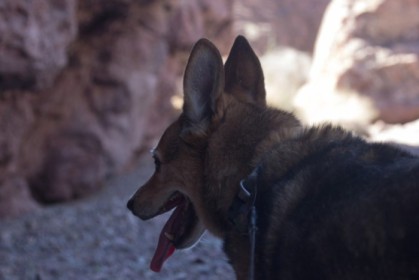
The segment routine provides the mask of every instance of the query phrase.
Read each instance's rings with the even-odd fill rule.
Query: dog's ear
[[[202,136],[206,134],[211,123],[219,112],[219,103],[224,86],[224,72],[222,58],[217,48],[207,39],[201,39],[195,45],[192,51],[185,71],[184,80],[184,95],[183,114],[185,121],[182,133]]]
[[[226,93],[232,94],[241,101],[248,102],[263,106],[266,106],[266,101],[263,71],[259,60],[252,48],[244,36],[238,36],[233,45],[225,65],[225,89]]]

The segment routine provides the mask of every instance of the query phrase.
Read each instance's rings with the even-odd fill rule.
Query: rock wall
[[[5,0],[0,3],[0,210],[0,216],[16,215],[36,208],[41,203],[54,203],[80,197],[96,190],[105,177],[123,168],[136,152],[140,151],[173,118],[173,110],[169,100],[175,89],[177,77],[182,73],[186,54],[197,39],[205,36],[221,44],[226,37],[231,38],[231,20],[232,6],[229,1],[218,0],[214,1],[204,0],[191,1],[161,0],[152,1],[116,0],[103,1],[89,0],[78,1],[74,0],[57,1],[53,0]]]
[[[293,5],[290,0],[275,1],[269,0],[259,1],[199,0],[189,1],[167,0],[111,0],[107,1],[89,0],[32,0],[2,0],[0,6],[0,217],[14,215],[34,209],[45,203],[55,203],[81,197],[96,190],[106,177],[120,170],[138,153],[144,150],[175,115],[171,101],[192,45],[201,37],[208,37],[226,54],[237,33],[248,35],[258,50],[263,53],[269,46],[285,45],[310,52],[325,5],[330,0],[316,0],[310,5]],[[249,27],[252,21],[263,31],[257,38]],[[267,40],[271,32],[273,40]],[[263,28],[269,25],[269,30]]]
[[[364,119],[368,122],[380,118],[389,122],[404,122],[418,117],[418,84],[419,0],[376,0],[372,1],[350,0],[314,0],[309,2],[288,0],[237,1],[223,0],[111,0],[107,1],[89,0],[2,0],[0,7],[0,217],[13,215],[32,210],[45,203],[55,203],[81,197],[97,190],[105,178],[121,170],[138,153],[146,149],[175,115],[171,100],[175,92],[191,47],[200,37],[208,37],[226,54],[237,33],[246,35],[260,54],[270,51],[262,60],[267,69],[266,78],[274,83],[290,84],[291,77],[277,72],[287,71],[289,63],[297,87],[305,78],[305,73],[325,8],[330,3],[317,40],[309,80],[298,96],[309,120],[330,120],[329,107],[334,115],[338,111],[343,118]],[[293,48],[304,53],[291,54],[281,47]],[[280,60],[281,68],[271,67],[274,60]],[[367,104],[360,110],[358,99]],[[271,88],[270,93],[281,94]]]
[[[292,48],[302,52],[312,54],[318,31],[325,9],[331,0],[314,0],[306,1],[284,0],[243,0],[234,2],[234,25],[237,32],[246,36],[251,42],[253,47],[257,49],[261,53],[278,46]]]
[[[68,63],[67,50],[68,46],[75,38],[77,30],[76,11],[76,6],[74,0],[55,1],[51,0],[15,1],[4,0],[0,4],[0,87],[0,91],[8,89],[43,89],[51,86],[59,72]]]
[[[306,118],[313,122],[328,120],[334,117],[339,121],[362,121],[367,123],[380,119],[389,123],[402,123],[416,120],[419,116],[419,0],[376,0],[372,1],[354,0],[340,0],[331,2],[324,17],[317,41],[313,62],[308,83],[300,92],[296,102],[298,107],[305,111]],[[319,115],[319,107],[323,111]]]

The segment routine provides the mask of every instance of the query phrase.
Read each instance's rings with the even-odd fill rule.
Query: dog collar
[[[228,217],[230,221],[239,232],[243,234],[247,234],[249,237],[250,248],[249,265],[249,280],[255,280],[255,259],[256,247],[257,215],[255,203],[256,203],[257,189],[257,179],[258,167],[252,174],[245,179],[241,180],[239,184],[239,190],[233,201],[228,213]]]
[[[255,180],[249,176],[249,177],[240,181],[239,186],[238,194],[234,197],[233,202],[229,209],[228,214],[228,218],[236,230],[238,230],[240,233],[247,234],[249,227],[251,208],[254,207],[256,199],[256,191],[257,189]]]

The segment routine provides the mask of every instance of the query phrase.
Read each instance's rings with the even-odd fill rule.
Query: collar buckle
[[[256,197],[256,178],[252,174],[247,178],[240,181],[239,185],[239,189],[237,194],[234,199],[232,204],[229,209],[228,214],[228,219],[239,232],[243,234],[248,234],[249,224],[249,217],[251,210],[255,203]]]

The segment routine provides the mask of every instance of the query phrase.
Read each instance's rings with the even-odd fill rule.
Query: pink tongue
[[[165,232],[173,236],[177,236],[174,234],[178,231],[180,223],[178,219],[180,215],[184,210],[186,204],[182,203],[174,210],[169,219],[166,223],[161,232],[159,238],[158,244],[156,249],[152,260],[150,265],[150,269],[155,272],[160,272],[164,262],[175,252],[175,248],[172,242],[165,236]]]
[[[175,248],[171,242],[165,237],[163,231],[162,231],[159,238],[158,247],[157,247],[150,265],[150,269],[155,272],[160,272],[164,262],[174,253],[175,249]]]

